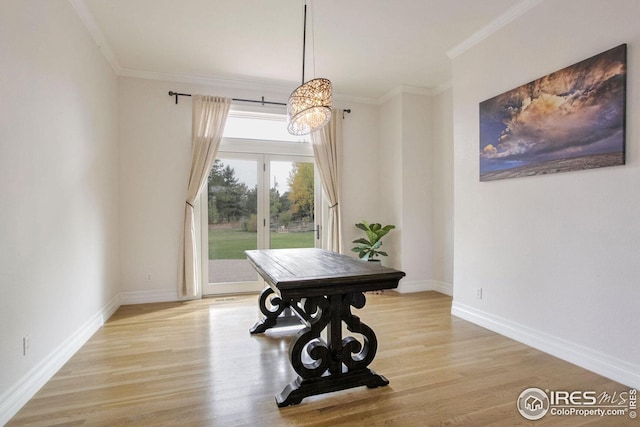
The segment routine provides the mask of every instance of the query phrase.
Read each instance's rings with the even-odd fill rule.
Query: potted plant
[[[354,252],[358,253],[359,258],[364,261],[380,261],[374,258],[379,256],[389,256],[386,252],[380,250],[382,243],[382,237],[396,227],[393,225],[387,225],[383,227],[380,223],[369,224],[368,222],[364,220],[360,223],[355,224],[357,228],[363,230],[366,234],[367,238],[360,238],[352,241],[357,245],[350,249]]]

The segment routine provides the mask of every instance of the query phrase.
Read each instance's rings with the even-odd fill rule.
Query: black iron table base
[[[264,317],[249,330],[251,334],[262,333],[271,328],[291,324],[292,315],[284,316],[288,312],[293,313],[298,324],[304,324],[290,344],[289,353],[291,365],[299,376],[276,395],[276,404],[281,407],[298,404],[306,397],[362,386],[373,388],[389,385],[389,380],[368,368],[375,356],[378,344],[374,331],[351,312],[351,308],[362,309],[366,302],[364,291],[395,288],[404,272],[378,266],[372,267],[352,258],[330,252],[310,249],[278,250],[246,251],[248,258],[269,285],[260,295],[259,306]],[[311,270],[308,278],[291,271],[303,261],[308,262],[305,271]],[[343,337],[343,322],[350,333]],[[306,256],[300,259],[299,253]],[[328,271],[325,275],[319,274]]]
[[[306,326],[298,332],[290,347],[290,358],[293,368],[300,375],[275,397],[279,407],[297,404],[304,398],[309,396],[362,386],[373,388],[390,384],[386,378],[367,368],[370,362],[374,359],[377,348],[377,341],[374,331],[351,313],[351,307],[360,308],[364,307],[366,300],[363,293],[353,293],[297,299],[285,302],[270,288],[265,288],[260,297],[260,310],[266,316],[249,331],[253,334],[261,333],[275,326],[284,326],[278,319],[286,308],[291,308]],[[362,335],[363,344],[353,336],[342,338],[342,322],[346,323],[348,331]],[[321,336],[321,332],[327,328],[328,344]]]

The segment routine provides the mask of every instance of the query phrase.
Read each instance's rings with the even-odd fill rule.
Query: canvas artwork
[[[624,44],[480,103],[480,181],[486,181],[621,165],[625,164],[626,55],[627,45]]]

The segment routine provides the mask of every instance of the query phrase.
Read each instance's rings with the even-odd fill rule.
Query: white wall
[[[402,167],[401,171],[403,199],[401,207],[402,227],[400,231],[402,246],[401,252],[402,256],[401,262],[402,268],[407,274],[400,287],[401,291],[422,290],[430,286],[428,280],[433,278],[433,223],[432,200],[432,140],[431,97],[420,95],[406,93],[402,95]]]
[[[345,106],[351,106],[352,112],[345,116],[343,126],[342,199],[343,245],[343,253],[354,256],[358,255],[349,250],[353,247],[352,240],[362,237],[362,232],[355,227],[356,223],[369,219],[378,212],[381,196],[377,190],[380,176],[379,170],[380,154],[378,150],[379,138],[378,105],[358,104],[351,102]]]
[[[121,250],[123,303],[176,300],[181,230],[184,212],[183,206],[191,158],[191,98],[180,98],[178,106],[168,94],[169,89],[183,93],[198,93],[249,99],[259,99],[263,96],[270,101],[286,102],[288,94],[261,92],[192,84],[130,78],[120,78],[118,87],[120,135]],[[351,108],[352,112],[346,115],[343,123],[344,155],[342,176],[346,178],[342,189],[343,227],[345,253],[350,253],[351,243],[358,231],[354,225],[377,209],[379,197],[375,187],[377,183],[378,141],[377,106],[349,102],[337,107]]]
[[[384,240],[384,250],[390,254],[389,259],[383,259],[384,264],[404,271],[407,275],[399,286],[399,292],[411,292],[435,289],[451,294],[450,287],[441,279],[436,279],[434,264],[439,259],[434,255],[441,252],[442,243],[436,240],[435,228],[440,228],[443,218],[443,207],[434,204],[434,194],[442,194],[444,187],[434,188],[434,182],[443,182],[433,169],[434,138],[438,136],[438,147],[446,144],[442,129],[452,122],[444,120],[438,124],[436,133],[433,123],[433,96],[401,92],[391,96],[380,105],[380,210],[380,218],[371,219],[385,224],[390,223],[398,226]],[[444,152],[440,149],[439,156],[445,156]]]
[[[115,308],[118,291],[118,191],[116,78],[72,8],[67,1],[3,0],[0,4],[0,139],[0,425],[24,403],[23,398],[36,390],[71,354],[60,354],[62,344],[69,350],[82,344],[102,321],[100,314]],[[30,335],[30,350],[23,357],[23,338]]]
[[[120,78],[118,88],[120,179],[121,202],[120,207],[121,275],[122,291],[128,295],[123,302],[148,302],[156,300],[177,300],[178,264],[185,197],[191,159],[191,102],[189,98],[182,98],[177,106],[167,93],[170,89],[183,91],[182,87],[147,80]]]
[[[453,135],[453,93],[451,87],[433,96],[432,122],[433,132],[432,163],[432,189],[431,208],[433,224],[432,236],[433,252],[433,261],[432,280],[440,284],[441,288],[446,287],[450,289],[453,283]]]
[[[379,131],[380,135],[379,144],[379,163],[377,167],[379,171],[378,191],[380,195],[380,205],[376,211],[372,212],[365,218],[370,222],[378,222],[383,225],[392,224],[396,226],[383,240],[384,249],[389,255],[388,259],[383,259],[382,264],[391,267],[401,269],[402,249],[402,207],[404,196],[402,185],[402,96],[397,94],[379,106]]]
[[[640,37],[640,3],[636,0],[570,0],[543,2],[518,19],[457,57],[453,61],[455,193],[454,313],[462,316],[629,385],[640,387],[640,342],[637,338],[640,322],[638,313],[640,265],[640,193],[637,188],[640,177],[639,123]],[[479,179],[478,103],[484,100],[616,46],[628,42],[627,110],[627,162],[625,166],[481,183]],[[483,287],[483,299],[476,299],[476,290]]]

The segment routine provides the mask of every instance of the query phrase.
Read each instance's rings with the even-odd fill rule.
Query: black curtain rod
[[[288,105],[285,103],[273,102],[265,101],[263,96],[261,100],[252,100],[246,99],[232,98],[233,101],[259,103],[263,105],[267,104],[270,105],[279,105],[284,106]],[[175,103],[178,104],[178,97],[181,96],[186,96],[191,97],[192,95],[191,94],[179,93],[171,91],[168,92],[169,96],[175,96]]]
[[[276,105],[285,106],[288,104],[284,103],[264,101],[264,95],[261,100],[252,100],[248,99],[232,98],[233,101],[242,102],[259,103],[262,105]],[[175,97],[175,104],[178,104],[178,96],[186,96],[191,97],[191,94],[182,93],[178,93],[173,91],[169,91],[168,94]],[[352,111],[349,109],[344,109],[343,112],[349,113]]]

